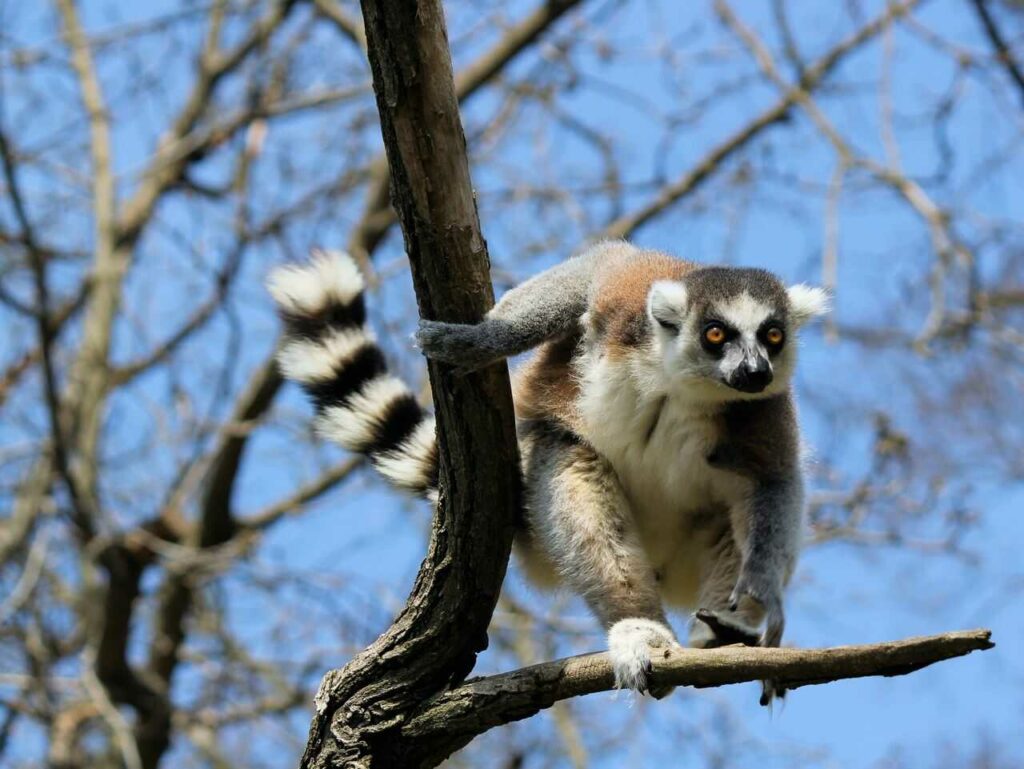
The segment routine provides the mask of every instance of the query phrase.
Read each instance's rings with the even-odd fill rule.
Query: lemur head
[[[659,354],[664,373],[671,380],[685,381],[688,386],[707,383],[711,396],[725,399],[763,397],[783,391],[788,385],[795,363],[795,343],[797,330],[810,319],[827,311],[827,295],[823,290],[800,284],[788,288],[769,272],[757,269],[722,267],[708,267],[695,270],[679,281],[657,281],[648,292],[647,313],[652,329],[652,342]]]

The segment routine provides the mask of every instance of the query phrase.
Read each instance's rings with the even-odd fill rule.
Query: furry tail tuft
[[[316,410],[315,427],[320,434],[347,449],[367,456],[379,472],[399,488],[432,498],[437,491],[438,459],[434,420],[419,405],[405,382],[388,374],[384,356],[365,323],[364,279],[352,258],[343,252],[313,251],[309,264],[278,267],[266,282],[284,324],[285,340],[277,357],[283,376],[300,384],[313,400]]]

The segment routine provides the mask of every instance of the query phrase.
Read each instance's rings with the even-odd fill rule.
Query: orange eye
[[[704,332],[705,339],[711,344],[718,345],[722,344],[726,339],[726,332],[721,326],[715,325],[711,325]]]
[[[778,345],[782,343],[784,339],[784,333],[779,327],[770,327],[765,334],[765,338],[768,343],[772,345]]]

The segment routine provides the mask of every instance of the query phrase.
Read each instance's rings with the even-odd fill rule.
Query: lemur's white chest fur
[[[715,405],[693,398],[683,389],[668,391],[644,379],[643,372],[626,361],[612,361],[596,352],[584,356],[577,370],[580,377],[579,411],[588,442],[612,464],[630,503],[645,551],[659,578],[664,597],[671,603],[694,607],[707,552],[728,524],[729,507],[749,491],[744,481],[734,475],[710,468],[706,459],[718,439]]]

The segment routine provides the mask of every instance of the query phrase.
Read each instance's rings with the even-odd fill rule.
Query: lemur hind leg
[[[663,612],[655,574],[640,543],[629,504],[609,463],[586,444],[557,426],[536,423],[523,436],[525,458],[527,513],[532,538],[556,567],[562,578],[584,598],[608,632],[609,650],[618,686],[664,698],[674,687],[651,686],[648,677],[652,667],[651,658],[680,646]]]
[[[742,598],[734,611],[730,607],[732,593],[741,572],[742,559],[731,530],[726,530],[717,544],[710,550],[702,575],[698,608],[690,628],[689,645],[694,648],[714,648],[734,644],[757,646],[761,643],[761,634],[757,629],[763,621],[765,612],[757,602],[748,597]],[[761,704],[766,705],[776,698],[784,698],[785,689],[770,681],[763,681],[762,686]]]
[[[698,601],[698,610],[690,627],[689,646],[696,648],[713,648],[738,643],[752,646],[759,644],[760,634],[757,629],[763,618],[763,611],[757,603],[748,598],[742,599],[736,611],[730,611],[730,598],[739,576],[741,567],[741,557],[731,531],[726,529],[716,544],[707,551],[701,573],[701,586]]]

